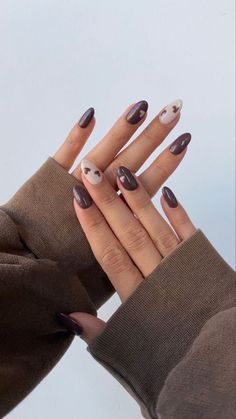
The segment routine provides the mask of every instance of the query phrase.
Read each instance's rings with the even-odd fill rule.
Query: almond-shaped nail
[[[170,145],[169,149],[172,154],[177,155],[181,153],[187,146],[190,143],[191,139],[191,134],[189,133],[185,133],[181,135]]]
[[[83,159],[81,163],[81,169],[86,178],[91,184],[95,185],[101,182],[102,180],[102,173],[99,168],[96,167],[95,164],[90,161],[86,159]]]
[[[169,124],[174,121],[182,109],[183,103],[181,99],[177,99],[168,105],[164,107],[162,111],[160,112],[159,117],[160,122],[165,125]]]
[[[89,208],[92,204],[93,202],[91,197],[87,191],[86,189],[79,185],[75,185],[73,188],[73,193],[76,200],[81,208],[85,209]]]
[[[137,102],[129,112],[126,117],[126,120],[132,125],[137,123],[143,118],[146,113],[148,108],[148,104],[147,101],[143,100],[138,102]]]
[[[124,167],[125,166],[120,166],[117,171],[117,175],[124,188],[130,191],[132,191],[138,188],[138,182],[128,168]]]
[[[90,108],[83,114],[78,123],[81,128],[86,128],[89,124],[93,118],[95,112],[94,108],[90,107],[92,108]]]
[[[171,189],[167,187],[163,187],[162,189],[162,193],[169,207],[174,208],[176,208],[178,206],[178,202],[174,194]]]
[[[63,313],[57,313],[58,318],[65,328],[76,335],[81,336],[83,333],[83,329],[81,325],[76,321],[70,317],[70,316]]]

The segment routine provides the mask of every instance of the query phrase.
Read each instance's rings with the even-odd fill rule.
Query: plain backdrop
[[[0,202],[4,203],[59,146],[73,125],[87,108],[93,105],[96,109],[97,126],[83,154],[105,133],[112,123],[129,104],[145,98],[150,105],[148,121],[167,103],[178,97],[183,98],[184,104],[181,121],[149,161],[182,132],[188,131],[192,132],[192,141],[182,164],[166,184],[171,187],[188,212],[196,226],[201,228],[229,264],[234,265],[234,43],[234,0],[228,0],[172,0],[121,0],[114,2],[107,0],[91,1],[71,0],[0,0]],[[61,361],[51,373],[17,408],[8,415],[8,419],[78,419],[141,419],[139,408],[129,394],[87,353],[85,343],[77,337]],[[106,320],[119,304],[118,297],[113,297],[97,314]],[[160,191],[154,200],[159,208]]]

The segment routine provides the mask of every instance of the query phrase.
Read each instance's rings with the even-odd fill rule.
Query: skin
[[[126,116],[134,104],[131,104],[125,111],[101,140],[84,158],[90,160],[102,170],[112,185],[116,188],[116,171],[119,166],[126,166],[135,173],[143,164],[151,154],[164,140],[167,136],[177,124],[180,118],[180,113],[170,125],[161,125],[158,114],[143,131],[134,139],[132,143],[120,151],[130,139],[145,120],[147,115],[138,123],[134,125],[130,125],[126,120]],[[145,188],[150,196],[154,196],[164,182],[176,169],[184,157],[186,150],[179,155],[175,156],[170,153],[167,147],[151,164],[151,165],[140,174],[139,178]],[[95,125],[95,118],[93,118],[87,128],[81,128],[77,123],[72,129],[64,142],[57,151],[53,157],[59,164],[69,171],[74,163],[93,130]],[[81,170],[79,162],[71,173],[79,180],[81,180]]]
[[[120,151],[145,120],[146,116],[136,125],[131,125],[127,122],[125,117],[134,104],[131,104],[103,138],[85,157],[96,165],[103,173],[102,182],[96,185],[91,185],[82,172],[80,162],[71,173],[82,182],[90,194],[94,202],[90,208],[82,209],[74,198],[74,206],[76,214],[89,242],[95,257],[107,274],[118,294],[123,302],[150,273],[158,266],[162,259],[172,252],[180,242],[190,237],[196,229],[179,202],[177,208],[170,208],[162,196],[161,204],[170,224],[165,221],[154,206],[151,199],[165,181],[176,169],[186,153],[187,148],[177,156],[169,152],[169,146],[153,161],[149,167],[136,178],[139,186],[135,191],[128,191],[123,187],[116,174],[119,166],[126,166],[134,173],[139,169],[150,155],[162,142],[179,121],[180,115],[169,125],[162,125],[157,115],[151,122],[132,143]],[[53,157],[60,164],[69,171],[90,135],[95,125],[94,117],[87,128],[80,128],[78,124],[74,126],[65,141]],[[81,337],[88,343],[104,329],[106,323],[100,319],[85,313],[71,313],[70,317],[81,325],[84,331]],[[123,193],[123,200],[115,193],[118,189]]]
[[[91,185],[83,174],[81,179],[93,200],[92,206],[86,209],[82,209],[74,198],[75,212],[89,242],[92,250],[98,262],[107,274],[123,303],[136,288],[160,263],[170,253],[183,241],[192,236],[196,229],[181,204],[174,208],[170,208],[163,196],[161,198],[161,206],[170,223],[167,223],[154,206],[149,195],[137,177],[139,187],[133,191],[127,191],[117,177],[117,185],[123,195],[128,206],[122,201],[104,175],[100,184]],[[83,329],[81,337],[88,343],[104,329],[106,323],[99,319],[86,313],[71,313],[70,317],[79,323]]]

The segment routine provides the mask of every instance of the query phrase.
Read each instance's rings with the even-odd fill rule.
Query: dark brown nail
[[[170,145],[169,149],[172,154],[177,155],[181,153],[187,146],[190,143],[191,139],[191,134],[189,133],[185,133],[181,135]]]
[[[129,112],[126,117],[127,121],[131,124],[135,124],[137,123],[143,118],[147,111],[148,107],[148,103],[144,100],[137,102]]]
[[[176,208],[178,206],[178,202],[174,194],[171,189],[167,187],[163,187],[162,189],[162,193],[168,205],[172,208]]]
[[[91,197],[87,191],[86,189],[79,185],[75,185],[73,188],[73,193],[76,200],[80,206],[81,208],[85,209],[89,208],[92,204],[93,202]]]
[[[60,321],[65,327],[67,329],[71,332],[78,336],[82,335],[83,331],[83,329],[79,324],[78,322],[73,319],[69,316],[63,313],[57,313],[57,316]]]
[[[133,175],[128,168],[124,167],[125,166],[120,166],[117,171],[117,175],[118,175],[120,181],[126,190],[132,191],[138,188],[138,184],[137,181]]]
[[[78,123],[81,128],[86,128],[88,126],[91,121],[93,117],[95,112],[94,108],[90,107],[92,108],[90,108],[83,114]]]

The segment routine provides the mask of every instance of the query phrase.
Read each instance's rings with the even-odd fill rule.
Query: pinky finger
[[[162,191],[161,204],[164,212],[173,228],[178,236],[182,241],[187,239],[193,235],[196,230],[188,215],[182,206],[177,200],[174,194],[169,187],[163,187]]]
[[[93,338],[94,338],[104,330],[106,323],[102,320],[90,314],[82,312],[73,312],[75,313],[66,314],[62,313],[58,313],[58,318],[60,322],[67,330],[83,339],[88,345]]]

